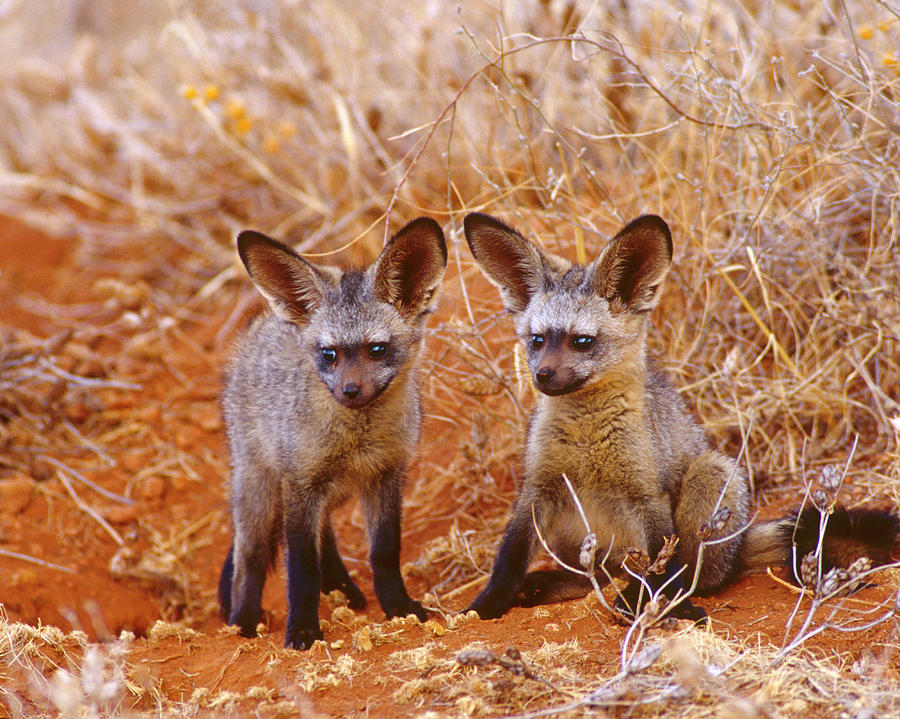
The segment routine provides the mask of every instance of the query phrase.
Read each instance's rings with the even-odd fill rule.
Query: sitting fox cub
[[[401,491],[404,468],[418,441],[421,416],[417,360],[422,344],[425,321],[445,270],[447,253],[442,231],[435,221],[422,217],[406,226],[386,245],[373,265],[362,271],[316,266],[302,259],[288,247],[257,232],[246,231],[237,236],[238,251],[253,282],[273,311],[255,321],[237,346],[226,379],[223,402],[232,462],[232,500],[234,539],[221,573],[218,596],[224,618],[252,637],[260,620],[262,587],[280,544],[285,544],[289,606],[285,646],[303,650],[322,637],[318,619],[319,593],[342,589],[353,609],[363,608],[366,601],[339,556],[328,513],[352,492],[360,492],[370,542],[375,594],[388,617],[411,614],[425,620],[425,610],[407,594],[399,568]]]
[[[526,572],[539,544],[534,525],[557,555],[570,565],[579,566],[579,550],[586,532],[561,475],[569,478],[599,542],[598,560],[610,549],[604,565],[610,572],[621,566],[627,547],[642,549],[653,559],[671,534],[679,537],[678,549],[663,575],[647,575],[652,591],[661,588],[671,600],[693,580],[701,534],[719,507],[727,507],[727,519],[714,536],[733,538],[705,547],[697,587],[700,593],[718,588],[738,570],[789,562],[792,535],[801,540],[800,556],[816,547],[818,515],[813,508],[781,520],[755,523],[741,534],[750,517],[750,489],[745,475],[732,459],[710,448],[702,430],[687,413],[677,392],[647,358],[645,346],[650,312],[656,305],[673,256],[669,227],[657,216],[639,217],[619,232],[596,261],[582,267],[548,253],[493,217],[475,213],[465,217],[465,234],[472,253],[487,276],[498,288],[525,347],[534,385],[541,393],[529,428],[524,453],[525,479],[502,540],[489,583],[469,607],[483,618],[498,618],[514,604],[530,605],[555,598],[553,584],[587,592],[588,585],[563,572]],[[863,549],[878,563],[890,562],[900,526],[894,514],[871,510],[839,511],[832,517],[823,565],[843,562],[849,549]],[[641,607],[641,583],[633,579],[617,600],[617,609],[634,617]],[[684,598],[672,610],[674,616],[700,620],[706,613]]]

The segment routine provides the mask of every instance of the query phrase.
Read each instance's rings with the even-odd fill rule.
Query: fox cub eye
[[[544,342],[544,336],[540,334],[531,334],[531,343],[533,347],[537,348],[542,346]]]
[[[326,347],[321,349],[322,358],[328,363],[332,363],[336,362],[337,358],[337,352],[335,349]]]
[[[579,335],[573,338],[572,345],[575,350],[582,351],[587,351],[593,346],[595,341],[593,337],[585,335]]]
[[[386,344],[376,343],[370,345],[368,349],[369,357],[374,360],[378,360],[384,358],[388,351],[388,347]]]

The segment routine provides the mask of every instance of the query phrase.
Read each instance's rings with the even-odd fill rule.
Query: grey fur
[[[529,428],[524,452],[525,480],[500,547],[490,583],[470,607],[485,618],[504,614],[526,582],[525,571],[538,546],[533,521],[559,557],[577,566],[579,550],[585,531],[561,475],[569,477],[600,543],[600,557],[610,548],[607,570],[616,573],[628,547],[640,548],[655,557],[665,538],[677,533],[681,543],[671,570],[687,565],[681,578],[670,576],[669,594],[693,579],[700,533],[718,504],[729,507],[730,517],[716,536],[728,535],[748,523],[750,490],[745,476],[732,460],[713,450],[670,383],[646,356],[646,336],[650,311],[656,304],[673,255],[669,229],[659,217],[645,216],[624,227],[596,261],[582,267],[550,254],[493,218],[475,213],[465,218],[466,238],[483,271],[498,287],[524,345],[535,386],[541,393]],[[734,570],[743,539],[740,535],[727,542],[706,548],[698,580],[701,592],[718,587]],[[676,609],[684,616],[699,618],[704,612],[685,600]]]
[[[352,608],[366,603],[338,556],[329,518],[330,510],[355,492],[361,495],[369,536],[376,593],[387,616],[413,614],[425,619],[423,607],[408,597],[399,570],[400,493],[404,469],[417,444],[421,420],[418,365],[425,324],[447,263],[442,229],[431,219],[421,218],[407,225],[388,243],[374,264],[362,271],[320,267],[303,260],[285,246],[258,233],[244,232],[237,238],[240,254],[254,283],[273,310],[257,319],[237,344],[227,374],[223,405],[231,455],[234,543],[221,575],[219,598],[226,619],[252,637],[260,617],[260,597],[266,573],[280,544],[286,544],[289,610],[285,645],[305,649],[320,636],[317,611],[319,592],[337,588],[348,594]]]

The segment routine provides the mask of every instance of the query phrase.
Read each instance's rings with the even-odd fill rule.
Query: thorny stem
[[[827,620],[811,631],[808,631],[817,613],[824,603],[837,596],[848,588],[849,582],[843,583],[826,595],[819,595],[822,579],[823,544],[831,508],[815,505],[819,514],[819,523],[817,544],[813,553],[817,561],[816,576],[816,586],[812,591],[809,608],[799,629],[792,640],[788,641],[792,626],[799,612],[806,593],[799,594],[793,610],[786,624],[782,650],[778,654],[775,661],[780,661],[787,653],[827,628],[839,628],[831,624],[831,620],[844,605],[842,600],[832,611]],[[833,495],[837,494],[847,474],[857,447],[859,438],[856,434],[837,486],[833,491]],[[802,585],[803,580],[798,571],[797,545],[795,540],[792,544],[792,562],[791,571],[797,581]],[[853,582],[885,567],[878,567],[850,580]],[[803,504],[810,501],[810,485],[807,486]],[[886,617],[874,622],[884,621]],[[897,598],[900,599],[899,589]]]
[[[565,569],[573,573],[586,577],[590,582],[594,592],[598,599],[606,610],[615,615],[614,611],[605,598],[594,571],[590,569],[580,569],[568,564],[564,561],[552,550],[542,534],[537,522],[533,504],[531,505],[533,524],[538,537],[539,541],[544,549],[552,559]],[[611,553],[614,537],[607,547],[606,553],[600,563],[600,566],[606,575],[610,584],[613,584],[613,579],[606,569],[605,563]],[[577,502],[577,497],[573,492],[573,496]]]
[[[846,598],[838,602],[831,610],[827,619],[813,629],[809,629],[817,612],[826,602],[839,596],[851,586],[874,573],[881,570],[900,567],[900,562],[888,565],[880,566],[869,570],[839,585],[831,592],[822,596],[812,594],[810,605],[802,626],[793,639],[780,649],[771,663],[770,668],[774,668],[792,652],[808,640],[829,629],[833,629],[845,633],[866,631],[894,617],[900,604],[900,588],[889,598],[874,608],[861,613],[870,614],[890,604],[889,610],[865,624],[850,624],[849,621],[839,624],[832,621],[845,606]],[[806,594],[802,592],[798,599],[798,606]]]
[[[0,548],[0,556],[4,556],[28,562],[60,571],[72,574],[77,573],[73,569],[44,560],[9,550]]]

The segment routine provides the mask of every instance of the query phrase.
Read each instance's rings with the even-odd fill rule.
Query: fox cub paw
[[[228,624],[239,627],[241,636],[247,638],[255,638],[257,635],[257,627],[261,620],[261,612],[245,612],[231,612],[228,620]]]
[[[318,625],[311,627],[288,627],[286,632],[285,647],[300,650],[306,650],[310,648],[316,640],[320,640],[324,637]]]
[[[684,599],[671,610],[670,615],[675,618],[691,620],[695,623],[699,623],[709,621],[708,613],[702,608],[691,603],[689,599]]]
[[[491,597],[484,597],[480,594],[465,611],[475,611],[482,620],[496,619],[504,615],[509,608],[509,604],[503,601],[499,601]]]
[[[349,608],[357,611],[365,608],[367,604],[367,600],[359,588],[354,583],[350,582],[345,584],[337,584],[331,589],[336,589],[343,593],[347,598]],[[324,592],[327,593],[331,590],[323,589]]]
[[[388,618],[399,617],[405,617],[411,614],[416,616],[420,622],[425,622],[428,617],[427,611],[420,603],[409,598],[408,601],[386,610],[385,611]]]
[[[693,604],[689,598],[684,598],[669,609],[667,616],[677,619],[686,619],[698,623],[708,620],[708,614],[703,608]],[[639,603],[635,597],[629,597],[628,587],[623,594],[618,596],[614,604],[614,610],[630,621],[634,621],[647,604],[646,600]],[[636,606],[637,612],[632,608]]]
[[[341,590],[348,598],[348,606],[354,610],[361,610],[365,608],[367,601],[360,589],[352,584],[348,587],[342,587]]]

